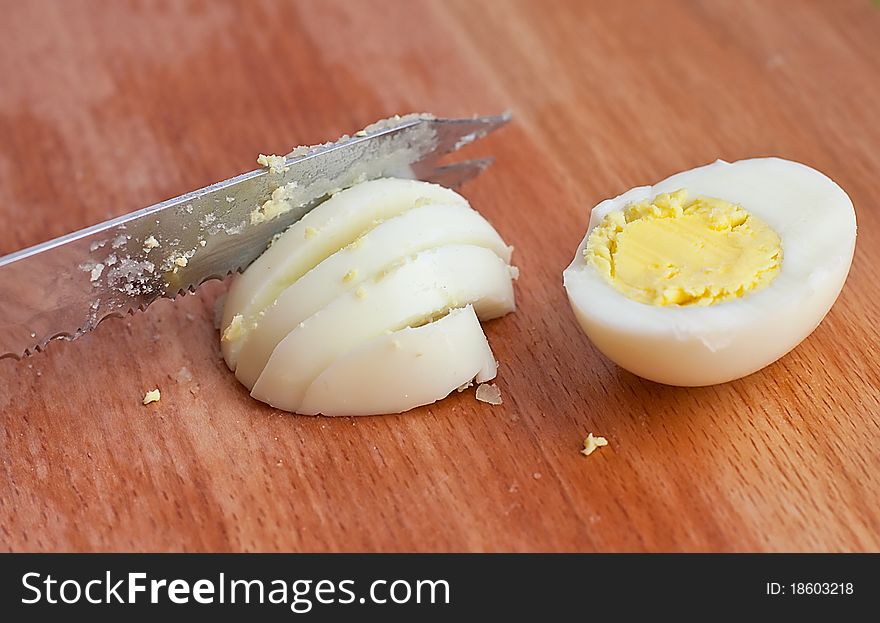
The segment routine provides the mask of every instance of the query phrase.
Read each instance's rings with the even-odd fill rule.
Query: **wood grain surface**
[[[877,302],[880,258],[880,9],[870,1],[600,1],[308,2],[4,0],[0,10],[0,255],[254,168],[255,155],[326,140],[390,114],[422,110],[450,116],[513,110],[514,124],[466,150],[465,156],[494,154],[498,163],[463,192],[516,249],[518,312],[485,326],[500,365],[501,407],[477,404],[471,391],[400,416],[331,419],[290,416],[253,401],[222,363],[212,319],[214,300],[226,287],[217,281],[176,302],[160,301],[144,313],[102,324],[96,332],[23,361],[0,360],[0,546],[3,550],[294,551],[653,551],[880,550],[880,306]],[[807,163],[838,180],[856,204],[860,232],[852,271],[840,299],[817,331],[790,355],[745,380],[703,389],[670,388],[638,379],[605,360],[576,327],[560,277],[584,233],[590,208],[604,198],[708,161],[775,154]],[[577,452],[588,431],[607,436],[611,444],[587,458]],[[143,407],[144,391],[159,386],[162,402]]]

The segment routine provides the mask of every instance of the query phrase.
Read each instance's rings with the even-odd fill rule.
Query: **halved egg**
[[[852,201],[838,185],[823,174],[800,163],[774,158],[758,158],[729,163],[720,161],[671,176],[653,186],[638,187],[594,207],[588,229],[571,265],[564,272],[564,284],[578,323],[597,348],[621,367],[649,380],[672,385],[699,386],[727,382],[760,370],[793,349],[817,327],[837,298],[848,273],[855,247],[856,223]]]
[[[255,398],[282,409],[306,414],[357,415],[399,412],[437,400],[475,379],[481,382],[495,377],[496,363],[478,321],[501,316],[515,309],[512,281],[516,270],[509,265],[511,251],[492,226],[456,192],[433,184],[411,180],[381,179],[356,185],[333,196],[291,227],[233,283],[225,304],[221,345],[227,364]]]

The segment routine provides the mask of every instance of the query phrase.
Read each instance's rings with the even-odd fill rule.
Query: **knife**
[[[203,282],[243,270],[264,251],[270,240],[335,192],[364,180],[391,176],[423,179],[454,188],[477,175],[491,164],[491,158],[442,165],[439,159],[510,121],[509,112],[501,115],[466,119],[442,119],[426,114],[398,116],[371,124],[359,132],[330,143],[297,149],[270,165],[0,258],[0,357],[20,358],[42,350],[54,339],[72,340],[94,329],[102,320],[145,309],[158,298],[172,298],[196,289]]]

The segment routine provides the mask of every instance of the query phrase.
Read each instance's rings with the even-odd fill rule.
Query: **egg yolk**
[[[770,226],[741,207],[720,199],[705,197],[688,198],[688,190],[682,189],[675,192],[660,194],[652,200],[630,204],[622,210],[608,214],[591,232],[584,253],[587,262],[596,268],[618,291],[638,302],[660,306],[677,305],[705,306],[742,297],[769,284],[779,273],[783,257],[781,238]]]

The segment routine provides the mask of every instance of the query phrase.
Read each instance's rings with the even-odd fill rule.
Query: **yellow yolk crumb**
[[[240,314],[236,314],[224,331],[222,337],[222,341],[230,341],[239,339],[242,335],[244,331],[243,323],[244,317]]]
[[[600,447],[607,446],[608,442],[606,438],[600,436],[594,437],[592,433],[589,433],[587,437],[584,441],[584,447],[581,453],[587,457]]]
[[[308,239],[313,237],[317,235],[318,231],[313,227],[306,227],[304,231],[304,238]]]
[[[258,154],[257,163],[265,167],[267,167],[270,173],[282,173],[288,170],[288,168],[285,164],[285,159],[283,156]]]
[[[158,388],[153,390],[148,391],[145,395],[142,402],[143,405],[147,405],[154,402],[158,402],[160,400],[161,396],[159,389]]]
[[[704,306],[741,297],[770,283],[779,273],[783,257],[781,238],[771,227],[739,206],[720,199],[705,197],[689,198],[685,189],[661,195],[652,200],[630,204],[622,210],[610,213],[591,231],[584,253],[587,262],[597,269],[614,288],[635,301],[655,305],[693,305]]]
[[[345,283],[349,283],[358,277],[358,269],[352,269],[347,272],[343,277],[342,281]]]
[[[250,221],[251,225],[255,225],[272,220],[283,214],[287,213],[295,207],[295,190],[298,186],[298,182],[291,182],[275,189],[272,193],[270,198],[259,207],[254,209],[250,214]]]

